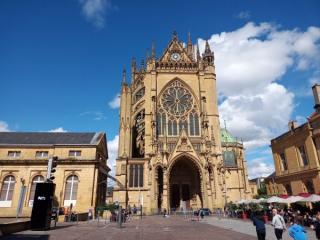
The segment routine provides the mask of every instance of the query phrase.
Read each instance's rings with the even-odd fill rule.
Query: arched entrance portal
[[[169,178],[170,194],[170,208],[174,210],[179,208],[188,209],[193,208],[193,209],[202,207],[203,206],[202,202],[201,189],[200,185],[201,183],[199,170],[196,164],[190,159],[186,157],[180,157],[174,164],[171,169]]]

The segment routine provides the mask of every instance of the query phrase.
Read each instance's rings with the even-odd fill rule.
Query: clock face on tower
[[[181,58],[180,54],[176,52],[174,53],[172,53],[171,58],[171,60],[175,61],[179,61]]]
[[[164,91],[164,92],[162,96],[161,101],[163,108],[170,114],[174,116],[179,117],[184,115],[191,110],[191,109],[193,105],[193,99],[191,93],[186,89],[180,86],[173,86],[168,88]]]

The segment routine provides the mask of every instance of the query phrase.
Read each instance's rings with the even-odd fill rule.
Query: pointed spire
[[[156,54],[155,51],[155,44],[153,41],[152,44],[151,57],[153,59],[155,59]]]
[[[144,70],[145,68],[145,66],[144,59],[141,60],[140,70]]]
[[[189,31],[188,34],[188,45],[192,45],[191,35]]]
[[[122,84],[126,84],[126,70],[124,66],[122,73]]]
[[[206,40],[205,51],[205,53],[211,53],[211,50],[209,45],[208,40]]]
[[[178,40],[178,38],[176,30],[174,30],[173,33],[172,39],[174,40]]]
[[[193,59],[193,51],[192,47],[193,47],[190,33],[189,31],[188,36],[187,49],[187,53],[189,56],[190,57]]]
[[[197,45],[197,54],[196,52],[197,56],[197,61],[200,61],[201,59],[201,58],[198,42]]]
[[[151,58],[150,55],[151,57],[149,50],[150,49],[147,49],[146,54],[146,58],[147,64]]]
[[[136,61],[135,57],[133,57],[131,63],[132,72],[134,72],[136,69]]]
[[[206,65],[212,65],[214,60],[214,55],[210,48],[208,41],[209,40],[206,40],[205,49],[205,50],[202,56],[204,61]]]

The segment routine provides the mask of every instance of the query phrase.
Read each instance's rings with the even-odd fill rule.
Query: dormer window
[[[15,158],[19,158],[21,155],[21,151],[8,151],[8,157]]]
[[[79,150],[70,150],[69,152],[69,156],[72,157],[77,157],[81,156],[81,151]]]

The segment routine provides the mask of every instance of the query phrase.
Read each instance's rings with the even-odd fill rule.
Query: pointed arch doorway
[[[192,160],[186,156],[182,156],[174,162],[171,168],[169,175],[169,202],[171,210],[184,209],[194,209],[203,207],[203,203],[201,191],[201,183],[200,172],[198,167],[196,163]]]

